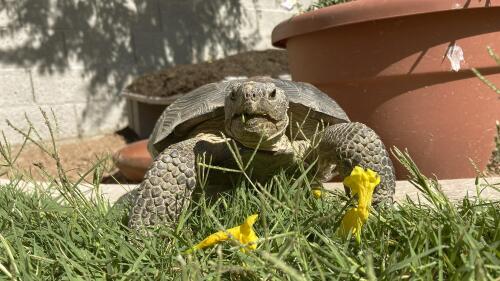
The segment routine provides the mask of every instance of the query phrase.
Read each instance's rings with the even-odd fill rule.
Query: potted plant
[[[313,10],[293,17],[275,27],[271,36],[274,46],[287,49],[292,80],[312,83],[335,99],[345,109],[352,120],[365,123],[374,129],[389,147],[395,146],[408,149],[424,173],[433,174],[440,178],[459,178],[475,176],[477,172],[471,163],[471,159],[480,170],[485,168],[494,145],[495,121],[500,119],[500,99],[474,75],[471,69],[476,67],[491,83],[500,84],[500,65],[495,64],[486,50],[487,46],[500,49],[500,1],[458,0],[359,0]],[[403,177],[403,169],[396,167],[398,176]]]

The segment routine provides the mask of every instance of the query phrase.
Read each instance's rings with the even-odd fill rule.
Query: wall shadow
[[[115,0],[103,1],[91,0],[87,1],[73,0],[0,0],[0,68],[6,67],[27,68],[44,75],[64,74],[77,68],[88,81],[88,104],[100,98],[99,93],[105,92],[109,100],[116,98],[122,89],[129,83],[131,78],[146,72],[178,64],[194,62],[251,49],[260,40],[258,26],[246,34],[240,34],[239,30],[242,25],[248,24],[249,10],[244,8],[240,0]],[[90,107],[84,111],[84,115],[93,113]],[[104,109],[100,118],[106,118]]]

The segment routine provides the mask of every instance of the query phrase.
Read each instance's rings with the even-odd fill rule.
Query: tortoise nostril
[[[269,93],[269,97],[272,99],[274,99],[276,96],[276,89],[274,89]]]

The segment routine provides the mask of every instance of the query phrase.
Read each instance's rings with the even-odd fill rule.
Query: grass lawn
[[[0,186],[0,280],[407,280],[499,280],[500,274],[500,202],[487,202],[481,199],[464,198],[460,203],[452,203],[442,193],[437,182],[422,175],[409,156],[396,149],[395,154],[411,175],[410,182],[423,193],[422,203],[409,201],[373,211],[363,228],[361,242],[341,238],[337,233],[342,217],[354,201],[341,194],[324,193],[322,199],[315,198],[310,189],[311,185],[305,171],[294,176],[278,174],[265,187],[249,181],[244,168],[240,169],[242,181],[233,189],[216,198],[205,198],[204,194],[182,213],[178,226],[155,228],[149,236],[134,235],[127,227],[129,202],[124,200],[112,206],[101,198],[86,199],[69,179],[58,155],[55,142],[42,143],[36,130],[32,128],[27,133],[19,132],[53,158],[58,172],[57,179],[45,174],[62,196],[57,200],[42,191],[31,194],[22,193],[15,186],[15,179],[8,185]],[[256,250],[243,253],[237,241],[227,241],[216,246],[186,254],[185,251],[212,233],[239,225],[251,214],[260,214],[254,228],[260,238]],[[0,173],[23,174],[15,165],[17,157],[5,139],[0,144]],[[103,159],[81,178],[92,175],[97,192],[104,168]],[[200,165],[199,181],[202,186],[208,169]],[[54,140],[52,127],[46,113],[42,111],[51,135]],[[479,193],[485,186],[478,186]],[[30,177],[24,172],[24,180]]]
[[[254,186],[252,182],[242,181],[237,188],[216,199],[193,202],[189,211],[185,212],[176,228],[163,227],[155,230],[150,237],[132,236],[126,226],[128,211],[125,203],[112,206],[100,200],[89,201],[80,197],[70,184],[62,184],[58,187],[65,193],[67,203],[63,206],[44,193],[25,195],[10,185],[0,187],[0,279],[11,280],[361,280],[494,280],[500,276],[500,203],[465,198],[460,203],[452,204],[440,193],[437,183],[421,175],[406,155],[400,153],[399,158],[412,170],[412,182],[423,191],[429,204],[406,203],[372,212],[363,230],[360,244],[353,239],[343,240],[336,232],[343,214],[350,203],[350,199],[334,194],[328,194],[319,200],[312,196],[307,178],[278,175],[266,186]],[[260,238],[257,250],[246,253],[241,252],[236,242],[227,242],[187,255],[182,252],[213,232],[241,224],[246,217],[257,212],[260,216],[254,227]]]

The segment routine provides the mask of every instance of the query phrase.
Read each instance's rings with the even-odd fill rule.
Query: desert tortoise
[[[129,227],[136,228],[175,221],[197,185],[196,174],[196,157],[203,155],[211,157],[212,165],[223,166],[235,165],[234,159],[224,138],[231,140],[245,160],[259,147],[253,162],[252,175],[260,180],[273,175],[277,169],[289,167],[301,161],[308,162],[317,159],[317,180],[321,182],[327,181],[337,174],[344,178],[357,165],[377,171],[381,177],[381,183],[376,189],[374,195],[374,204],[383,201],[392,202],[395,186],[394,167],[382,142],[375,132],[363,124],[350,121],[346,114],[335,101],[313,86],[306,83],[286,81],[264,77],[255,77],[247,79],[207,84],[183,96],[167,107],[158,121],[149,141],[149,149],[155,159],[139,188],[130,214]]]

